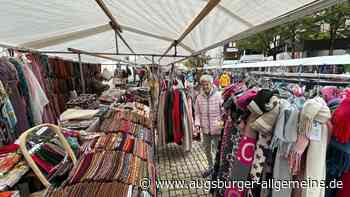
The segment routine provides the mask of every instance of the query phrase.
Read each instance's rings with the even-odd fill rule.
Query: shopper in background
[[[231,83],[231,78],[229,74],[227,74],[229,73],[225,71],[220,77],[219,81],[221,89],[222,88],[224,88],[230,85]]]
[[[93,78],[91,82],[91,86],[92,90],[90,90],[98,95],[96,96],[99,96],[105,91],[109,89],[109,85],[105,84],[104,85],[102,81],[104,80],[104,79],[100,72],[95,72]]]
[[[222,100],[221,95],[213,85],[213,77],[210,75],[204,75],[200,78],[200,82],[202,89],[201,93],[197,97],[195,104],[195,132],[201,132],[203,137],[202,141],[205,153],[208,160],[209,168],[203,175],[206,177],[213,173],[213,166],[216,153],[220,136],[221,123],[221,112]]]
[[[139,77],[139,80],[138,87],[141,87],[144,80],[144,79],[146,72],[143,68],[141,68],[138,73]]]

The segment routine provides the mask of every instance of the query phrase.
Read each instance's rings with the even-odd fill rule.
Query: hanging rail
[[[350,81],[350,75],[348,74],[330,74],[306,73],[302,73],[302,75],[299,74],[301,73],[290,73],[272,72],[265,72],[253,71],[249,73],[253,75],[266,76],[275,77],[294,78],[304,78],[313,79],[317,78],[322,79],[328,79],[341,80],[345,80]]]
[[[71,48],[68,48],[68,50],[74,53],[79,54],[89,55],[92,56],[106,59],[118,62],[123,62],[129,64],[136,64],[128,61],[127,61],[119,59],[106,56],[100,55],[95,53],[91,53],[83,50]]]

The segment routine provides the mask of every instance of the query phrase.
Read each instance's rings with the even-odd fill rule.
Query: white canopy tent
[[[0,31],[0,43],[43,51],[66,51],[69,47],[91,52],[116,53],[115,29],[118,35],[118,52],[126,55],[131,54],[154,54],[154,61],[163,65],[178,61],[187,57],[161,57],[161,55],[173,55],[176,47],[176,55],[189,56],[197,55],[233,40],[237,40],[272,27],[295,19],[346,0],[250,0],[158,0],[52,0],[48,1],[32,0],[15,1],[11,0],[2,0],[0,9],[1,26]],[[136,59],[136,63],[152,63],[152,56],[140,56]],[[103,58],[91,57],[83,55],[83,61],[96,62],[104,62]],[[77,59],[77,55],[59,53],[53,55]],[[121,59],[126,59],[120,56],[112,56]]]

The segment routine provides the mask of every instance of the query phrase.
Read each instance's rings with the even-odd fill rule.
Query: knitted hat
[[[270,102],[271,97],[272,99],[273,93],[271,90],[267,89],[263,89],[259,91],[255,97],[250,103],[247,108],[252,112],[254,112],[258,114],[261,114],[266,112],[272,109],[273,106],[269,107],[268,106],[268,105]]]
[[[236,83],[229,86],[225,88],[222,94],[222,95],[224,99],[225,102],[230,96],[234,95],[238,92],[245,91],[247,88],[244,82],[238,82],[240,83]]]
[[[240,108],[242,110],[246,110],[248,105],[249,105],[250,102],[254,99],[257,94],[257,91],[253,89],[251,89],[249,90],[242,95],[238,97],[237,97],[235,102],[238,108]]]
[[[331,86],[327,86],[323,88],[320,91],[322,95],[327,103],[331,100],[337,97],[338,93],[338,91],[337,87]]]
[[[279,101],[277,101],[274,106],[271,110],[263,114],[251,124],[251,128],[259,132],[261,132],[265,134],[272,134],[272,130],[276,122],[277,118],[279,114]]]
[[[332,118],[333,130],[332,132],[334,137],[341,143],[348,143],[350,139],[350,123],[349,119],[350,113],[350,97],[349,97],[345,99],[344,99],[339,106],[335,111]]]

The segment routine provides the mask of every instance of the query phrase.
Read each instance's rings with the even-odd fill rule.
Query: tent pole
[[[122,30],[120,26],[113,16],[112,14],[106,5],[103,1],[104,0],[95,0],[96,2],[103,11],[111,21],[112,25],[111,23],[112,28],[118,32],[122,32]]]
[[[92,56],[101,58],[110,60],[118,62],[118,61],[130,64],[134,64],[133,63],[115,58],[110,57],[101,55],[94,53],[90,53],[86,51],[80,50],[78,49],[68,48],[68,50],[74,53],[83,54]]]
[[[163,54],[164,55],[166,55],[171,49],[173,47],[178,43],[181,43],[186,36],[205,18],[220,2],[220,0],[209,0],[207,4],[193,20],[190,24],[185,30],[181,36],[176,40],[175,39]],[[162,58],[163,57],[159,58],[162,59]]]
[[[126,47],[133,53],[135,53],[135,52],[126,41],[120,33],[122,33],[122,29],[118,22],[117,22],[115,18],[112,14],[112,12],[108,9],[107,5],[102,1],[104,0],[95,0],[96,2],[106,15],[110,20],[110,26],[114,29],[116,33],[120,38]]]
[[[81,59],[81,55],[82,54],[78,53],[79,66],[80,70],[80,75],[82,86],[82,91],[84,95],[86,92],[86,86],[84,77],[83,68],[82,62]]]
[[[116,54],[120,53],[119,52],[118,43],[118,35],[116,31],[115,32],[115,40],[116,50]]]

